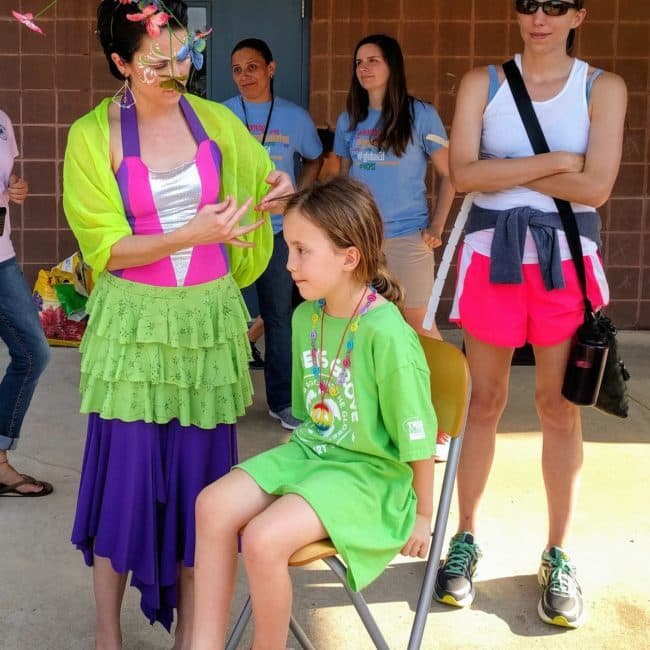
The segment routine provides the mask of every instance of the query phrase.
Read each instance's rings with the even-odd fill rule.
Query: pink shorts
[[[458,282],[450,316],[450,321],[458,324],[470,334],[482,341],[496,346],[518,347],[528,342],[534,345],[548,346],[557,344],[571,337],[583,321],[584,303],[573,260],[563,260],[562,266],[565,288],[546,290],[539,265],[535,263],[522,265],[523,280],[521,284],[500,284],[490,282],[490,257],[474,252],[469,246],[463,246],[458,256]],[[600,256],[595,254],[584,257],[588,297],[596,310],[609,302],[609,291]]]

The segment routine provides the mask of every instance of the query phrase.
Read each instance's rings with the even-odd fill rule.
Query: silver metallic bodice
[[[159,216],[162,229],[164,233],[173,232],[191,220],[196,214],[201,199],[202,189],[201,182],[196,162],[193,160],[168,171],[162,172],[149,169],[149,180],[154,202]],[[182,286],[187,274],[193,249],[191,247],[176,252],[170,256],[176,276],[177,286]]]

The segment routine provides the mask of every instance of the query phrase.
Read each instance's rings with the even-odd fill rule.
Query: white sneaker
[[[284,429],[291,430],[295,430],[303,422],[293,416],[291,412],[291,407],[289,406],[277,412],[269,409],[269,415],[273,418],[279,420],[281,425]]]

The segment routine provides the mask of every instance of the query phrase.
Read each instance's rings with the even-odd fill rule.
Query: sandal
[[[26,475],[22,475],[22,480],[9,485],[1,484],[0,482],[0,497],[40,497],[50,495],[53,491],[53,486],[47,482],[37,480],[30,476]],[[41,490],[37,492],[22,492],[17,489],[25,485],[37,485],[42,486]]]

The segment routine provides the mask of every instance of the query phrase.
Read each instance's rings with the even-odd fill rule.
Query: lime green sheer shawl
[[[125,212],[118,185],[110,164],[108,110],[110,99],[104,99],[97,107],[74,123],[70,130],[65,154],[63,174],[63,206],[69,224],[78,242],[85,261],[92,267],[95,279],[104,270],[110,257],[112,246],[121,239],[132,234]],[[265,180],[274,167],[265,150],[249,133],[239,119],[223,105],[187,94],[187,98],[209,136],[219,145],[222,155],[220,199],[227,195],[235,197],[239,205],[251,196],[255,206],[267,192],[269,187]],[[227,246],[231,272],[239,287],[245,287],[255,281],[267,266],[273,248],[273,233],[268,213],[264,213],[267,219],[264,225],[242,238],[255,244],[252,249]],[[242,221],[242,225],[256,220],[260,215],[251,209]]]

